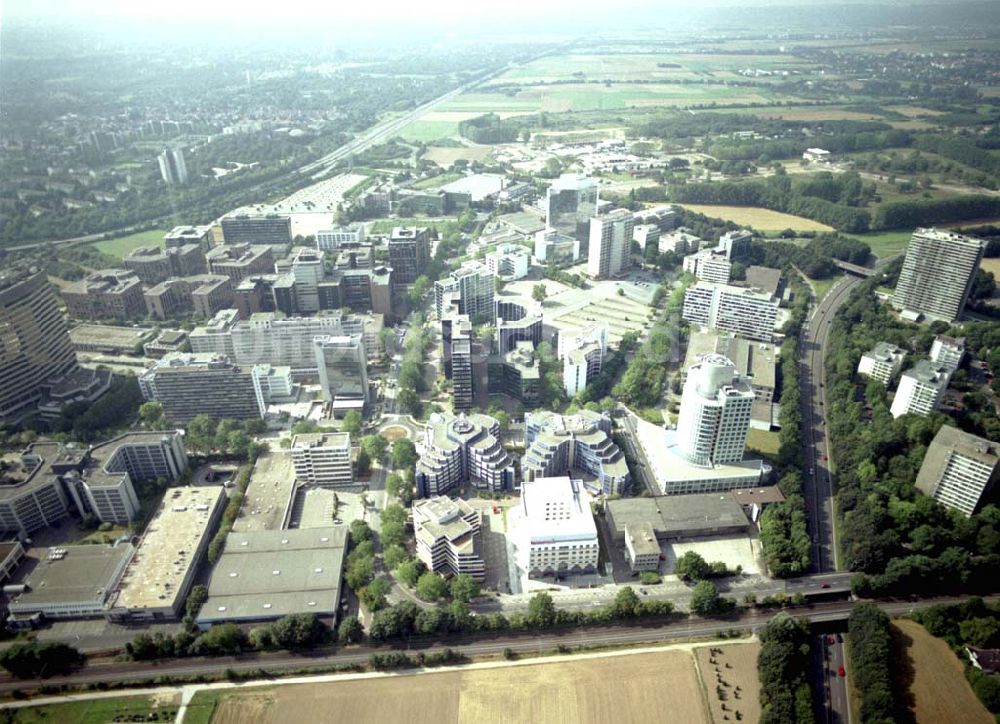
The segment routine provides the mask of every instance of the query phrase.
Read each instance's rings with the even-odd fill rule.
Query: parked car
[[[846,676],[846,671],[843,665],[840,665],[838,669],[838,674],[841,678]]]

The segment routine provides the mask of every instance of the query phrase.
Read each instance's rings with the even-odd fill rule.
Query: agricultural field
[[[492,146],[451,147],[437,146],[431,146],[426,149],[423,158],[443,167],[450,167],[456,160],[483,161],[488,158],[492,152]]]
[[[122,258],[134,249],[143,246],[163,246],[163,237],[170,229],[154,229],[106,240],[95,242],[91,245],[101,252],[118,258]]]
[[[457,122],[449,121],[433,121],[417,120],[408,124],[400,131],[399,135],[403,140],[408,141],[432,143],[443,138],[447,138],[457,135]]]
[[[658,720],[669,711],[671,721],[698,723],[722,720],[706,710],[706,692],[694,660],[708,649],[700,646],[696,652],[681,650],[579,659],[558,660],[548,663],[362,679],[312,685],[290,685],[233,693],[210,692],[196,695],[190,712],[201,722],[209,716],[212,724],[241,724],[245,722],[324,721],[378,722],[405,721],[417,724],[500,722],[536,722],[576,724],[580,722],[644,722]],[[732,664],[723,677],[729,686],[740,686],[747,698],[738,700],[747,722],[757,719],[756,644],[729,644],[719,659]],[[714,677],[714,666],[706,656],[701,678]],[[719,709],[713,684],[711,696]]]
[[[984,271],[993,273],[996,278],[1000,279],[1000,258],[993,257],[995,258],[985,258],[981,261],[980,266]]]
[[[134,716],[141,716],[143,721],[173,721],[179,705],[179,697],[175,695],[159,699],[150,696],[122,697],[83,700],[69,703],[24,708],[13,710],[10,718],[3,720],[19,724],[39,724],[43,722],[63,724],[104,724],[120,717],[122,721]]]
[[[705,688],[713,724],[737,720],[756,723],[760,717],[760,686],[757,667],[757,658],[760,648],[759,644],[742,643],[700,648],[694,651],[702,684]]]
[[[806,218],[756,207],[688,204],[678,204],[687,209],[711,217],[724,219],[738,224],[750,226],[759,231],[779,231],[790,228],[796,231],[833,231],[832,227]]]
[[[897,688],[904,692],[916,724],[940,722],[962,722],[966,724],[990,724],[994,718],[977,698],[965,678],[963,666],[945,641],[934,637],[916,622],[901,619],[892,622],[894,644],[896,648],[895,660],[899,663]]]
[[[455,172],[448,172],[430,178],[422,179],[412,184],[410,188],[417,189],[435,189],[448,184],[463,177],[462,174]]]

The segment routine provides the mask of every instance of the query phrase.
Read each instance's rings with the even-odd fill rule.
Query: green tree
[[[186,601],[185,608],[187,617],[192,619],[196,618],[202,606],[208,597],[208,591],[207,587],[201,584],[197,584],[191,588]]]
[[[721,600],[718,592],[714,584],[710,581],[702,580],[695,585],[692,591],[690,608],[692,613],[703,616],[715,614],[720,611],[721,605]]]
[[[397,546],[401,546],[405,540],[406,536],[404,524],[396,521],[390,521],[388,522],[383,522],[380,535],[383,545],[388,547]]]
[[[364,448],[360,448],[355,463],[355,473],[360,477],[367,477],[371,471],[371,458],[368,452]]]
[[[426,569],[423,563],[419,560],[415,558],[410,558],[399,565],[394,571],[395,574],[399,580],[411,588],[415,587]]]
[[[425,572],[418,580],[416,586],[416,591],[418,596],[425,601],[434,602],[448,595],[448,585],[444,578],[437,574],[432,572]]]
[[[467,603],[472,599],[478,596],[480,592],[480,586],[472,577],[467,574],[459,574],[452,579],[450,586],[451,595],[454,600]]]
[[[84,661],[85,657],[75,648],[66,644],[54,642],[44,643],[23,641],[15,643],[0,653],[0,665],[14,676],[20,678],[37,678],[41,676],[66,673]]]
[[[529,601],[528,612],[526,616],[526,622],[530,627],[537,628],[547,628],[554,624],[556,616],[556,611],[553,599],[549,594],[543,591],[535,594]]]
[[[400,438],[392,443],[390,457],[391,466],[396,469],[407,469],[413,467],[417,461],[418,457],[414,443],[408,439],[404,438]]]
[[[405,548],[400,544],[386,546],[383,551],[383,560],[386,568],[391,571],[394,570],[401,564],[409,558],[408,554]]]
[[[356,616],[351,615],[344,618],[341,622],[338,628],[338,640],[342,643],[356,643],[362,640],[364,633],[362,625]]]
[[[295,649],[310,648],[321,643],[326,639],[328,630],[315,613],[299,613],[284,616],[270,625],[271,636],[276,644],[287,649]]]
[[[622,618],[633,618],[641,611],[641,603],[639,598],[631,586],[624,586],[617,593],[612,606],[615,616]]]
[[[213,445],[216,427],[216,423],[207,414],[200,414],[193,418],[188,424],[186,428],[185,443],[191,449],[202,451],[209,451]]]
[[[385,437],[379,434],[365,436],[360,443],[361,448],[365,450],[373,461],[381,463],[386,451],[388,447],[388,442]]]
[[[359,600],[368,610],[373,612],[385,607],[387,603],[386,597],[391,589],[391,585],[385,578],[377,578],[359,592]]]
[[[349,433],[352,435],[356,435],[360,433],[363,420],[361,414],[355,410],[350,410],[345,414],[341,423],[341,430]]]
[[[421,401],[418,395],[413,389],[407,388],[400,389],[397,395],[397,399],[400,409],[408,414],[416,416],[420,415],[421,405]]]
[[[547,291],[544,283],[538,283],[533,286],[532,291],[532,299],[540,303],[544,303],[544,301],[547,297]]]
[[[162,403],[152,400],[142,404],[139,409],[139,415],[142,422],[147,430],[160,430],[166,427],[166,421],[164,415]]]
[[[352,543],[355,546],[366,541],[371,541],[373,537],[372,529],[363,520],[355,519],[350,524],[349,528]]]
[[[700,581],[709,577],[710,571],[710,566],[696,551],[688,551],[677,559],[674,570],[675,575],[686,581]]]

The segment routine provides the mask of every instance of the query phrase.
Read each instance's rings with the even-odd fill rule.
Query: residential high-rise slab
[[[606,278],[618,275],[627,270],[629,265],[634,225],[633,213],[625,209],[615,209],[602,216],[596,216],[590,220],[589,232],[588,273],[593,278]]]
[[[922,315],[930,320],[955,321],[961,315],[972,287],[984,250],[984,242],[975,238],[936,229],[917,229],[911,238],[892,301],[893,306],[903,311]]]
[[[57,305],[55,295],[44,273],[23,269],[0,270],[0,421],[14,420],[32,410],[40,397],[43,383],[51,377],[71,372],[77,368],[76,358],[64,319]]]
[[[182,149],[176,148],[168,148],[159,154],[157,159],[162,180],[169,185],[183,185],[187,183],[189,179],[188,173]]]
[[[917,488],[944,505],[956,509],[969,516],[974,513],[984,495],[995,483],[1000,474],[1000,445],[947,425],[940,428],[928,448],[916,480]]]

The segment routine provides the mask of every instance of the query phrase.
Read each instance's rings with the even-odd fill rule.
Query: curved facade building
[[[77,363],[64,318],[56,302],[55,295],[44,273],[24,270],[13,270],[0,273],[0,421],[13,421],[32,411],[40,397],[43,384],[48,378],[76,370]]]
[[[441,495],[469,480],[474,487],[494,492],[513,490],[514,476],[513,461],[501,445],[499,423],[495,418],[478,413],[454,415],[433,414],[426,426],[422,454],[416,466],[416,480],[419,498]]]

